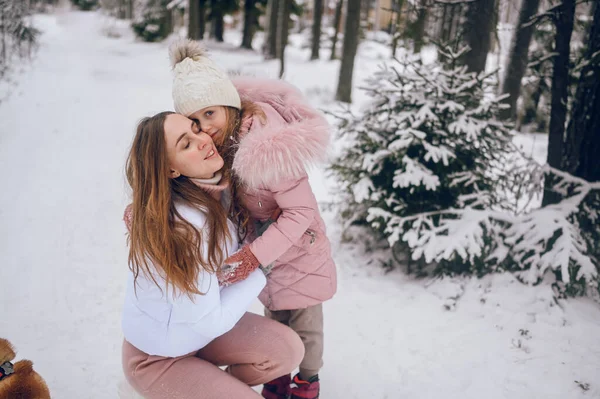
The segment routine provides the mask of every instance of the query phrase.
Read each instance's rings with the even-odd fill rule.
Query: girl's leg
[[[264,317],[251,313],[246,313],[231,331],[217,338],[198,352],[197,356],[218,366],[227,365],[229,373],[244,383],[252,386],[264,383],[283,375],[288,374],[296,368],[304,356],[304,348],[302,342],[296,333],[289,328],[282,324]]]
[[[181,357],[171,358],[147,355],[124,340],[122,355],[124,373],[128,381],[136,391],[148,399],[257,399],[262,398],[247,385],[210,363],[191,354]]]
[[[323,365],[323,348],[324,344],[323,321],[323,311],[322,304],[318,304],[304,309],[291,310],[289,315],[288,324],[301,338],[305,348],[305,355],[300,365],[300,377],[307,381],[312,377],[318,374]]]

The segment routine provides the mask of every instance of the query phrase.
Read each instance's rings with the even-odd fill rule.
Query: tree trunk
[[[312,48],[310,60],[315,60],[319,59],[319,54],[321,34],[321,27],[323,12],[324,3],[323,0],[314,0],[313,18],[312,35]]]
[[[451,24],[447,22],[453,18],[450,15],[450,14],[454,8],[452,5],[444,4],[442,14],[441,20],[440,39],[442,43],[449,41]]]
[[[569,74],[570,41],[572,34],[574,22],[575,4],[575,0],[563,0],[557,11],[556,20],[556,31],[554,52],[558,54],[554,57],[551,96],[551,111],[549,131],[547,162],[549,166],[560,169],[562,165],[563,145],[563,135],[565,131],[565,125],[567,113]],[[546,178],[544,194],[542,205],[546,205],[558,202],[561,196],[551,190],[552,182]]]
[[[278,16],[277,49],[277,55],[280,61],[280,69],[279,78],[283,77],[285,70],[285,47],[287,46],[289,27],[290,0],[279,0],[278,12]]]
[[[189,0],[188,5],[188,38],[194,40],[201,40],[199,29],[200,12],[199,11],[199,0]]]
[[[581,70],[569,123],[567,128],[562,169],[571,174],[591,182],[600,181],[600,163],[598,159],[600,152],[600,6],[594,4],[594,15],[587,42],[587,48],[584,59],[586,63]]]
[[[332,44],[330,60],[333,60],[337,58],[336,56],[338,36],[339,32],[343,5],[343,0],[338,0],[335,10],[334,21],[333,28],[334,26],[334,34],[332,37]]]
[[[163,36],[165,37],[172,33],[173,33],[174,27],[173,14],[172,10],[164,9],[163,12],[165,22],[164,29],[164,31],[167,33]]]
[[[472,50],[465,55],[464,62],[469,72],[479,73],[484,71],[490,46],[492,29],[496,29],[493,25],[495,6],[495,0],[477,0],[469,4],[464,31],[466,42]]]
[[[256,25],[256,7],[255,0],[245,0],[244,5],[244,21],[243,36],[241,46],[243,48],[252,49],[252,41],[255,33]]]
[[[224,14],[222,9],[219,4],[219,0],[211,0],[211,34],[210,36],[219,42],[223,42],[224,26]]]
[[[126,17],[126,7],[125,0],[118,0],[117,3],[117,18],[121,19],[125,19]]]
[[[127,0],[127,19],[134,19],[134,4],[135,0]]]
[[[279,12],[278,7],[281,0],[269,0],[267,23],[267,37],[264,44],[263,48],[263,52],[265,59],[272,59],[277,57],[277,48],[278,16]]]
[[[402,14],[402,11],[404,0],[395,0],[394,5],[395,14],[394,19],[392,30],[392,39],[391,44],[392,50],[391,54],[393,59],[395,57],[398,43],[400,36],[399,32]],[[370,0],[365,0],[368,1]]]
[[[516,31],[513,35],[509,57],[502,88],[502,93],[510,95],[503,102],[511,107],[502,111],[500,116],[504,119],[515,119],[517,111],[516,104],[520,93],[521,85],[521,81],[525,72],[528,60],[528,52],[534,26],[530,25],[526,27],[523,26],[536,14],[539,7],[539,0],[528,0],[522,2]]]
[[[419,7],[418,11],[417,18],[412,28],[411,36],[413,37],[413,52],[418,53],[420,52],[424,42],[425,30],[425,26],[427,18],[427,5],[425,0],[421,0],[419,3]]]
[[[206,27],[206,0],[198,0],[198,15],[199,15],[198,19],[199,23],[198,26],[198,32],[199,40],[202,40],[204,38]]]
[[[372,7],[372,1],[370,0],[365,0],[364,2],[363,0],[364,10],[365,26],[367,31],[371,30],[371,25],[369,24],[370,20],[370,15]]]
[[[361,4],[361,0],[348,0],[347,6],[345,30],[343,44],[343,51],[336,97],[337,100],[342,102],[351,103],[352,84],[354,63],[358,45],[359,36],[359,32]]]

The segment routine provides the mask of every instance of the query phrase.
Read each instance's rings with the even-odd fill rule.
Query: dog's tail
[[[0,364],[10,361],[11,361],[15,358],[16,354],[15,355],[14,347],[5,339],[0,338]]]

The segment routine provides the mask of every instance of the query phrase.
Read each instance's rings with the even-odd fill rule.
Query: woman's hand
[[[220,286],[227,286],[239,281],[245,280],[251,272],[255,270],[260,266],[260,262],[256,258],[247,245],[246,245],[225,260],[223,267],[217,272],[217,276]]]

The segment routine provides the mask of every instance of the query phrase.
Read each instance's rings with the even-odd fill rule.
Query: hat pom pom
[[[193,40],[185,39],[181,39],[170,45],[169,50],[169,54],[172,68],[176,67],[175,66],[186,58],[196,59],[206,55],[206,50],[202,48],[199,42]]]

